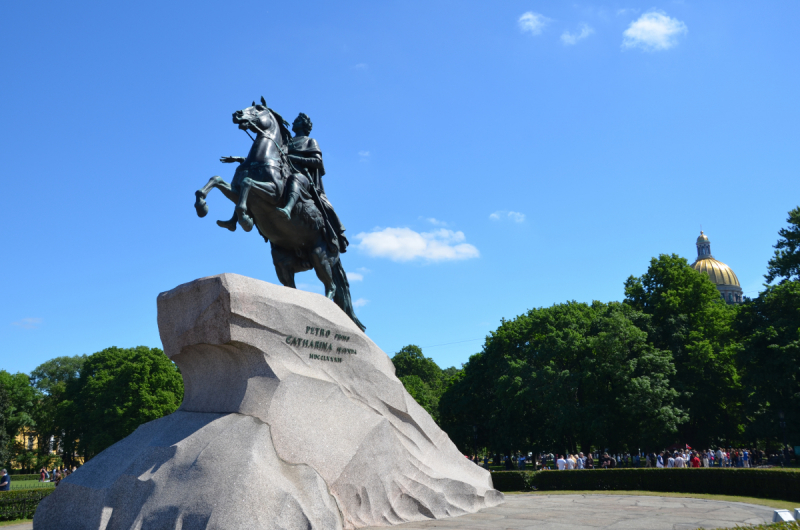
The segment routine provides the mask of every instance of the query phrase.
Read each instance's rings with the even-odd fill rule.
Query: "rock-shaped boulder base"
[[[299,291],[232,274],[223,274],[187,283],[158,296],[158,322],[165,353],[180,367],[185,383],[184,402],[177,413],[146,424],[84,465],[41,503],[34,519],[34,529],[124,530],[319,529],[358,528],[461,515],[501,503],[504,496],[492,488],[490,474],[467,460],[396,379],[391,361],[333,302],[317,294]]]

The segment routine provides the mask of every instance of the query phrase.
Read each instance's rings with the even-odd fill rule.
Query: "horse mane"
[[[282,138],[285,144],[288,145],[292,137],[291,133],[288,128],[289,123],[277,112],[274,109],[268,108],[269,112],[271,113],[278,123]]]

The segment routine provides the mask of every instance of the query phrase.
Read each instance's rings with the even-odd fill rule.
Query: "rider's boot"
[[[284,208],[279,208],[278,211],[281,212],[289,221],[291,218],[291,213],[299,197],[300,192],[299,189],[299,185],[294,178],[292,179],[289,185],[288,195],[288,199],[286,204]]]
[[[220,220],[216,221],[216,224],[221,227],[225,228],[232,232],[234,232],[237,228],[237,221],[238,219],[235,210],[233,216],[229,221],[222,221]]]
[[[345,253],[347,250],[348,245],[349,247],[349,241],[345,236],[343,232],[337,233],[337,237],[339,248],[340,253]]]

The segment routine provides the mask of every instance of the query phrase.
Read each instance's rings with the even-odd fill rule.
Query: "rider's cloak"
[[[288,154],[308,158],[316,159],[318,166],[314,168],[308,167],[304,167],[300,168],[311,180],[317,189],[324,194],[324,189],[321,177],[325,175],[324,165],[320,148],[316,140],[306,136],[296,136],[291,139],[288,150]]]
[[[296,136],[291,139],[287,154],[308,159],[314,159],[313,164],[299,164],[299,168],[308,178],[318,192],[318,196],[312,199],[324,213],[329,234],[329,243],[338,248],[342,252],[346,252],[347,242],[343,235],[345,229],[338,216],[326,196],[322,180],[325,173],[324,165],[320,148],[316,140],[306,136]]]

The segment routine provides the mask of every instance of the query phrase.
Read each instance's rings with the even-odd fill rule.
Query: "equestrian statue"
[[[205,199],[213,188],[217,188],[236,205],[233,216],[229,221],[216,221],[219,226],[234,232],[239,225],[248,233],[254,227],[271,246],[271,251],[278,279],[286,287],[296,288],[294,277],[296,273],[313,269],[325,288],[326,296],[337,304],[361,330],[366,329],[355,315],[346,274],[341,263],[341,254],[345,252],[349,243],[344,234],[345,229],[327,197],[321,180],[325,171],[318,143],[308,136],[312,128],[311,119],[301,112],[292,125],[295,137],[288,131],[288,123],[276,112],[269,108],[262,96],[261,103],[233,113],[233,122],[242,130],[256,135],[246,158],[230,156],[219,158],[222,163],[238,163],[231,184],[218,176],[213,176],[204,187],[195,192],[195,206],[198,217],[205,217],[209,210]]]

